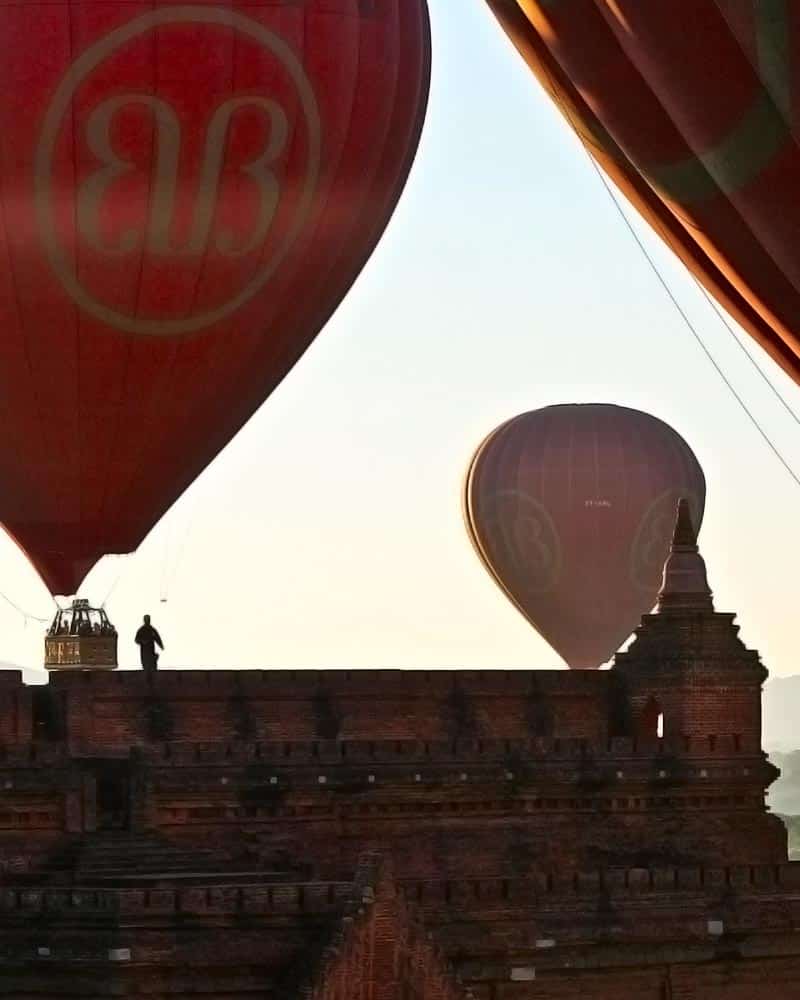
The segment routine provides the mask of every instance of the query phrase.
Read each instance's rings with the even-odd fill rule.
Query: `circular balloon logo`
[[[487,534],[491,532],[495,548],[501,550],[506,558],[524,577],[524,588],[526,593],[531,595],[548,593],[556,584],[561,571],[562,556],[557,529],[547,509],[533,497],[519,490],[501,490],[484,499],[483,518],[487,528]],[[488,556],[495,559],[498,555],[498,551],[492,551]]]
[[[667,489],[651,503],[641,520],[631,547],[630,558],[631,579],[635,586],[650,595],[660,586],[665,561],[667,557],[679,499],[688,499],[694,525],[698,527],[701,521],[704,504],[690,486]]]
[[[170,6],[136,17],[94,43],[76,59],[62,79],[45,116],[35,160],[35,198],[39,231],[52,267],[68,294],[80,308],[112,328],[134,334],[163,336],[193,333],[224,320],[257,295],[276,273],[309,219],[320,175],[321,133],[320,115],[311,82],[290,45],[263,24],[225,7]],[[253,58],[269,61],[304,126],[305,164],[290,184],[282,184],[283,165],[295,142],[289,108],[276,95],[255,91],[192,107],[189,115],[165,94],[144,91],[133,70],[122,83],[115,75],[113,87],[103,83],[103,68],[114,60],[130,59],[136,46],[152,46],[159,31],[188,26],[218,33],[223,47],[231,34],[253,50]],[[205,260],[212,256],[228,262],[231,277],[220,301],[176,314],[141,314],[137,301],[127,311],[104,299],[80,272],[72,242],[91,256],[124,268],[144,265],[167,274],[182,266],[193,282],[200,283]],[[84,146],[81,171],[65,218],[62,182],[58,175],[58,147],[66,120],[72,116],[82,123],[75,139]],[[190,58],[195,36],[189,31],[171,37],[171,46],[186,49],[180,58]],[[146,156],[129,138],[133,135],[153,149]],[[191,159],[192,185],[186,185],[186,158]],[[138,207],[138,218],[131,219],[130,203]],[[141,116],[146,115],[151,135],[142,127]],[[191,199],[182,189],[192,186]]]
[[[339,306],[377,245],[403,191],[423,127],[430,76],[430,29],[426,0],[300,0],[189,0],[58,0],[52,3],[0,3],[0,38],[5,39],[0,114],[6,156],[0,157],[0,309],[5,317],[0,345],[0,385],[7,433],[0,441],[0,522],[26,552],[53,594],[72,595],[101,555],[134,551],[159,518],[291,371]]]
[[[467,532],[484,565],[512,603],[574,669],[596,668],[608,660],[655,605],[673,530],[678,498],[689,497],[695,526],[701,525],[706,483],[694,453],[676,431],[649,414],[611,404],[563,404],[520,414],[493,430],[478,447],[470,463],[463,502]]]

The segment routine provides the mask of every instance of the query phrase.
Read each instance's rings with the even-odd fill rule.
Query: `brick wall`
[[[128,777],[135,800],[130,820],[187,845],[209,843],[265,859],[273,852],[299,857],[313,852],[314,863],[330,874],[349,870],[366,844],[393,851],[403,874],[458,875],[470,871],[479,856],[484,869],[498,875],[582,865],[778,862],[786,858],[786,833],[781,823],[764,812],[764,790],[775,775],[761,752],[758,732],[709,732],[710,723],[665,737],[610,735],[621,692],[615,672],[185,671],[160,673],[152,685],[141,672],[57,674],[37,695],[33,720],[39,743],[8,748],[6,771],[0,756],[0,782],[11,781],[16,792],[0,815],[0,842],[25,834],[43,849],[44,833],[91,831],[104,821],[96,806],[105,784]],[[647,671],[638,670],[626,679],[631,702],[648,693]],[[758,702],[759,676],[742,688],[742,703]],[[48,747],[63,756],[58,769],[35,761]],[[21,780],[22,773],[49,787],[48,797],[35,799],[37,789]],[[103,762],[111,757],[125,765],[125,774]],[[721,696],[735,702],[728,684]]]
[[[356,895],[340,926],[339,932],[326,950],[323,961],[315,976],[310,1000],[407,1000],[414,997],[423,1000],[465,1000],[466,994],[462,988],[455,970],[421,925],[411,919],[403,897],[398,891],[387,865],[383,864],[371,872],[363,873],[356,880]]]
[[[599,742],[608,738],[609,673],[605,672],[528,671],[447,672],[389,671],[164,671],[150,687],[143,673],[130,671],[111,674],[57,674],[50,681],[52,713],[60,716],[71,748],[84,754],[109,752],[164,739],[200,741],[247,740],[451,740],[459,737],[523,739],[532,735],[584,738]]]
[[[16,673],[0,674],[0,790],[0,991],[27,996],[32,987],[58,997],[66,982],[89,998],[110,991],[193,997],[211,989],[219,1000],[239,1000],[268,986],[275,995],[298,996],[305,976],[314,1000],[606,1000],[749,1000],[766,980],[771,1000],[795,998],[800,967],[795,928],[800,922],[800,877],[787,858],[785,828],[764,808],[764,791],[776,774],[761,750],[760,692],[765,669],[738,641],[730,615],[672,624],[655,616],[611,672],[165,671],[150,682],[141,672],[60,674],[32,694]],[[156,835],[184,848],[214,848],[239,871],[276,872],[277,884],[112,890],[44,889],[38,868],[110,821],[117,782],[130,809],[124,822],[145,839]],[[665,715],[665,737],[653,732],[652,705]]]
[[[24,685],[20,671],[0,670],[0,746],[26,744],[30,743],[32,736],[32,709],[33,689]]]

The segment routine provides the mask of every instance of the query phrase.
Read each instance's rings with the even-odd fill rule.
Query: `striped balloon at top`
[[[585,145],[624,194],[704,285],[747,329],[796,382],[800,382],[800,246],[800,3],[782,0],[486,0],[536,77]]]

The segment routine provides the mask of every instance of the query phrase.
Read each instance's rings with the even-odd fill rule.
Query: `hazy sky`
[[[608,401],[645,409],[675,427],[689,442],[707,473],[708,499],[701,540],[718,609],[738,611],[744,640],[759,649],[773,675],[796,672],[800,491],[767,449],[681,322],[616,213],[586,155],[524,67],[480,0],[430,0],[434,34],[434,72],[427,125],[409,185],[384,239],[345,302],[295,370],[131,558],[104,560],[89,577],[83,594],[100,602],[115,584],[106,607],[121,631],[121,663],[138,662],[131,636],[142,613],[150,612],[168,644],[162,666],[262,666],[555,667],[562,661],[503,597],[475,557],[462,525],[459,494],[465,466],[480,439],[499,422],[521,411],[559,402]],[[800,470],[800,431],[762,385],[683,269],[647,234],[667,277],[727,373],[795,467]],[[2,592],[30,612],[47,618],[52,608],[47,592],[12,542],[1,539]],[[42,661],[42,627],[0,602],[0,659],[37,667]],[[760,351],[759,360],[799,413],[800,393]]]

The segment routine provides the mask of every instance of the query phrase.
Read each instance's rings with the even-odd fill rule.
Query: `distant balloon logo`
[[[647,413],[609,404],[572,404],[548,407],[516,416],[490,433],[476,451],[469,466],[463,501],[467,532],[486,569],[513,604],[573,669],[597,668],[616,652],[656,601],[679,498],[689,497],[695,526],[700,527],[705,496],[703,472],[687,443],[671,428]]]
[[[561,571],[561,552],[557,529],[547,509],[538,501],[526,493],[515,490],[502,490],[486,498],[484,519],[487,529],[504,550],[508,561],[525,577],[525,589],[528,594],[543,594],[552,589],[557,582]]]
[[[643,516],[631,547],[631,581],[648,595],[660,586],[665,561],[668,554],[670,539],[675,520],[675,513],[680,499],[686,498],[689,502],[693,524],[699,526],[702,519],[703,503],[694,491],[686,487],[664,491],[651,505]]]
[[[321,130],[319,112],[312,87],[300,61],[286,42],[257,21],[222,7],[176,6],[155,10],[132,20],[92,45],[75,61],[61,81],[44,120],[36,161],[36,205],[40,232],[52,266],[71,298],[84,310],[117,330],[146,335],[175,335],[195,332],[225,319],[256,295],[276,272],[308,220],[319,177],[321,153]],[[243,287],[232,289],[226,300],[188,316],[143,316],[122,312],[108,304],[80,278],[66,238],[59,233],[58,192],[54,171],[60,134],[77,93],[123,48],[151,41],[152,33],[165,26],[199,24],[236,32],[257,45],[291,81],[302,113],[308,162],[298,192],[293,192],[292,218],[277,245],[260,259],[281,203],[280,162],[289,145],[291,129],[287,110],[274,99],[260,95],[237,96],[205,110],[207,122],[191,122],[191,131],[205,131],[193,206],[178,201],[184,149],[183,125],[177,108],[164,98],[136,92],[114,93],[94,106],[79,137],[94,165],[86,171],[78,187],[76,206],[77,238],[106,257],[118,257],[122,268],[130,265],[131,255],[144,249],[171,269],[181,257],[199,259],[211,253],[226,258],[252,256],[254,272]],[[131,184],[138,176],[136,150],[121,150],[115,142],[114,129],[135,111],[148,113],[153,127],[154,160],[152,172],[139,177],[140,224],[113,232],[115,200],[131,196]],[[236,197],[243,183],[251,186],[251,211],[239,232],[221,223],[226,187]],[[251,150],[234,169],[230,164],[230,146],[248,140]],[[248,115],[247,129],[240,124]],[[191,46],[191,35],[182,44]]]

